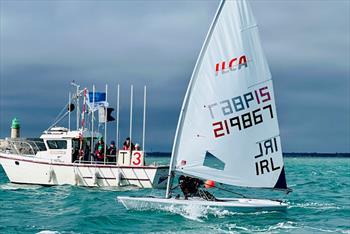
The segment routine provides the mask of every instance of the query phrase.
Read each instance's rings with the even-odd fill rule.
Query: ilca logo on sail
[[[241,69],[243,67],[247,68],[248,66],[247,59],[245,55],[241,55],[243,56],[233,58],[228,61],[222,61],[218,63],[216,63],[215,68],[216,77],[220,71],[222,75],[223,74],[233,71],[236,71]]]

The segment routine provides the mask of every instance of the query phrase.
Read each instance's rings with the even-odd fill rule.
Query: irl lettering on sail
[[[255,163],[255,168],[256,174],[257,176],[276,171],[280,170],[281,168],[280,166],[276,165],[276,162],[274,162],[272,155],[277,152],[279,151],[278,145],[276,136],[271,138],[260,142],[256,143],[258,147],[258,153],[253,157],[257,160]]]
[[[215,71],[216,75],[218,75],[220,71],[223,74],[233,71],[239,70],[243,67],[248,68],[247,59],[245,55],[243,55],[238,58],[239,57],[235,57],[227,61],[222,61],[218,63],[216,63],[215,67]]]

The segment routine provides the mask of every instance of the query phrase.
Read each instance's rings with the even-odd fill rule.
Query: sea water
[[[287,181],[293,192],[287,195],[277,192],[244,189],[226,186],[225,188],[236,192],[243,193],[250,197],[266,197],[283,199],[289,204],[289,208],[284,212],[259,212],[243,213],[214,209],[200,209],[189,207],[182,209],[171,208],[166,210],[136,211],[127,210],[115,200],[118,195],[127,196],[164,196],[165,190],[138,189],[133,187],[115,188],[89,188],[69,186],[59,186],[47,187],[28,185],[17,185],[9,183],[4,171],[0,168],[0,233],[208,233],[350,233],[350,158],[296,158],[285,158],[285,166]],[[220,196],[238,197],[236,195],[215,189],[211,189],[214,194]],[[148,161],[168,162],[169,158],[148,158]]]

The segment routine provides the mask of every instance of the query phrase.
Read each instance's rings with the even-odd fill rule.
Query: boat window
[[[67,149],[67,141],[65,140],[47,140],[47,142],[49,149]]]
[[[29,144],[37,151],[44,151],[48,150],[46,148],[46,146],[44,142],[43,139],[39,138],[27,138]]]
[[[38,146],[39,151],[46,151],[46,147],[43,141],[39,141],[37,142],[34,143]]]

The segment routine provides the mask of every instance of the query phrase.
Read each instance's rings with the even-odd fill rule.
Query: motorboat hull
[[[99,164],[95,162],[87,163],[64,163],[31,157],[4,153],[0,153],[0,163],[11,183],[47,185],[72,185],[94,187],[109,186],[113,187],[124,186],[136,186],[142,188],[165,188],[167,182],[168,166],[158,166],[154,165],[146,166],[120,166],[108,164]]]

